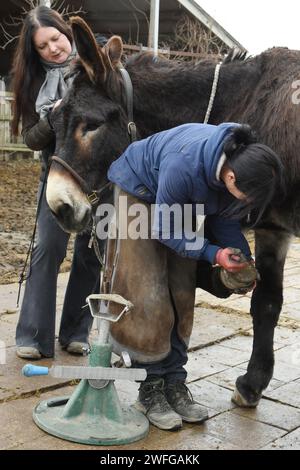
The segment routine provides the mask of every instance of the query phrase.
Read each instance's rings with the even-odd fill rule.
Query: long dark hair
[[[248,125],[242,125],[234,129],[232,133],[224,145],[224,151],[227,158],[226,164],[234,172],[236,179],[235,183],[237,188],[246,195],[246,200],[239,200],[230,206],[225,215],[237,218],[242,218],[251,212],[251,210],[255,210],[255,220],[254,225],[258,222],[265,211],[275,196],[282,200],[285,194],[284,169],[283,165],[279,157],[270,147],[258,142],[255,134]]]
[[[20,35],[17,47],[14,56],[12,69],[13,77],[12,87],[14,95],[13,110],[12,131],[16,136],[18,133],[18,127],[21,117],[29,111],[29,106],[35,99],[34,93],[36,93],[35,84],[38,78],[44,74],[40,61],[40,57],[34,46],[32,39],[34,34],[39,27],[54,27],[67,37],[72,45],[73,40],[71,28],[67,24],[59,13],[45,6],[39,6],[27,13]]]

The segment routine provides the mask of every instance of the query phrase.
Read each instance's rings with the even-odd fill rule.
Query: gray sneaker
[[[182,418],[172,409],[167,400],[164,393],[164,380],[161,378],[155,378],[142,383],[140,386],[138,400],[135,406],[138,410],[145,414],[150,422],[151,423],[160,429],[173,431],[182,427]]]
[[[19,346],[18,348],[17,346],[16,352],[17,356],[24,359],[41,359],[42,356],[38,349],[34,347],[26,346]]]
[[[169,404],[182,418],[183,421],[192,423],[194,422],[198,422],[200,423],[204,421],[208,418],[208,414],[207,409],[196,402],[194,400],[191,393],[187,387],[183,382],[177,382],[173,383],[169,383],[165,384],[165,394]]]
[[[86,355],[90,352],[90,348],[88,343],[83,342],[73,341],[74,342],[70,342],[66,348],[67,352],[71,354],[82,355]]]

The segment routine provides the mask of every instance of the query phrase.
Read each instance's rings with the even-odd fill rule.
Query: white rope
[[[205,124],[207,124],[210,116],[214,101],[218,83],[220,69],[222,64],[221,62],[216,65],[214,76],[214,79],[211,92],[210,98],[204,121]]]

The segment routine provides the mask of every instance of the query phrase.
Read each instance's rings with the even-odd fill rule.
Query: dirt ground
[[[10,162],[0,161],[0,284],[5,284],[14,282],[18,282],[20,273],[24,263],[34,225],[36,206],[36,194],[39,180],[40,168],[40,162],[36,160],[28,159]],[[72,252],[71,247],[68,251],[66,259],[61,268],[61,272],[69,270]],[[68,244],[72,247],[72,241]]]

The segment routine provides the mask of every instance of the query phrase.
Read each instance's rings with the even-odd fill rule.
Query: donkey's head
[[[92,208],[87,194],[105,185],[107,171],[111,162],[120,155],[129,143],[127,128],[127,121],[122,94],[123,87],[121,76],[118,69],[122,52],[122,40],[116,36],[112,37],[103,48],[98,46],[91,31],[85,22],[80,17],[76,17],[71,20],[74,39],[80,59],[74,75],[74,80],[63,102],[50,114],[56,137],[55,155],[60,159],[53,161],[49,172],[46,197],[49,205],[59,224],[68,232],[77,232],[83,230],[90,219]]]

